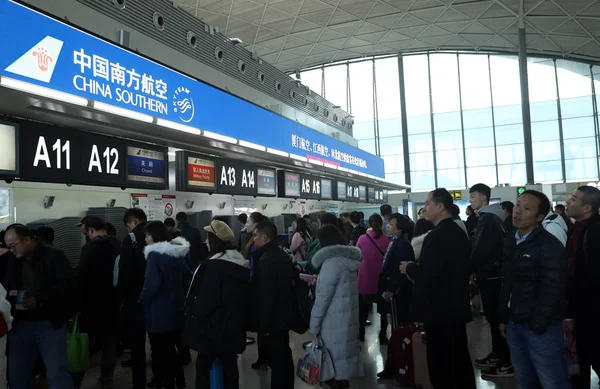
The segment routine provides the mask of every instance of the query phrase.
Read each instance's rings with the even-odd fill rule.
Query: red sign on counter
[[[190,186],[214,189],[216,187],[215,174],[215,166],[214,161],[192,157],[188,157],[188,185]]]

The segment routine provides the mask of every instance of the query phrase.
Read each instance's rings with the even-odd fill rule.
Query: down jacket
[[[310,332],[315,335],[320,334],[324,345],[331,353],[336,374],[335,380],[350,380],[355,377],[361,377],[364,373],[363,366],[360,359],[359,320],[358,272],[362,255],[360,249],[354,247],[337,245],[323,248],[313,258],[314,265],[321,268],[316,289],[316,299],[311,313]]]

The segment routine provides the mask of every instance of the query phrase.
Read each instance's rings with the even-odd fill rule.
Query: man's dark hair
[[[336,226],[332,225],[327,225],[322,227],[318,234],[318,240],[321,248],[337,245],[346,245],[346,242],[340,230]]]
[[[266,221],[259,222],[255,228],[255,233],[258,234],[266,235],[269,239],[271,241],[276,241],[278,232],[277,233],[277,228],[273,222],[266,220]]]
[[[521,196],[526,194],[531,195],[537,198],[539,201],[538,209],[536,215],[542,215],[545,217],[550,212],[551,206],[550,200],[548,198],[544,193],[538,191],[532,190],[527,190],[521,194]]]
[[[176,227],[176,223],[174,219],[170,217],[167,217],[164,222],[165,226],[169,228],[173,228]]]
[[[359,212],[355,211],[349,214],[351,215],[349,215],[351,222],[354,224],[360,224],[360,223],[362,220],[362,218]]]
[[[248,217],[247,214],[243,213],[242,212],[239,216],[238,214],[238,218],[237,218],[240,223],[245,225],[247,222]]]
[[[389,204],[385,204],[380,206],[380,213],[383,217],[387,217],[392,214],[392,208]]]
[[[258,212],[252,212],[249,217],[253,222],[257,224],[262,222],[264,221],[268,221],[268,217],[267,219],[262,213]]]
[[[150,221],[145,227],[145,234],[150,236],[155,243],[169,241],[171,240],[168,230],[164,223],[160,221]]]
[[[454,204],[453,203],[452,210],[452,216],[459,216],[460,214],[460,209],[458,205]]]
[[[361,221],[364,220],[365,215],[364,212],[360,211],[358,213],[361,219]]]
[[[491,188],[484,184],[480,183],[473,186],[469,189],[469,193],[473,193],[476,192],[482,195],[486,196],[487,200],[490,201],[491,197]]]
[[[424,210],[424,208],[420,208],[417,213],[417,214],[421,214]]]
[[[106,224],[106,231],[109,236],[117,237],[117,232],[116,228],[112,223],[108,222]]]
[[[178,223],[187,222],[187,214],[184,212],[180,212],[176,214],[176,219]]]
[[[35,236],[45,244],[48,245],[52,246],[54,241],[55,236],[55,232],[53,228],[49,226],[40,226],[35,232]],[[86,229],[88,224],[88,222],[87,221],[86,224]]]
[[[325,213],[325,214],[321,216],[320,221],[322,226],[329,225],[336,225],[337,223],[337,217],[332,213]]]
[[[590,186],[582,186],[577,189],[577,191],[583,192],[582,205],[590,205],[592,209],[592,213],[597,214],[600,208],[600,191],[598,188]]]
[[[564,205],[562,204],[557,204],[555,207],[555,209],[559,209],[560,210],[564,213],[566,209]]]
[[[138,208],[130,208],[124,213],[123,220],[124,224],[126,224],[134,220],[138,220],[140,222],[145,222],[147,221],[147,217],[145,213],[142,209]]]
[[[340,217],[340,218],[349,217],[350,217],[350,213],[349,212],[345,212],[341,214]]]
[[[500,203],[502,209],[507,211],[508,213],[512,215],[514,207],[514,203],[513,203],[510,201],[505,201]]]
[[[430,192],[432,196],[432,200],[434,204],[443,204],[444,208],[448,213],[452,214],[453,210],[453,199],[450,193],[446,189],[442,188],[438,188]]]
[[[88,229],[102,230],[106,231],[107,229],[106,224],[102,218],[95,216],[90,216],[87,220],[85,224],[86,231],[90,230]]]
[[[28,237],[31,238],[35,238],[35,235],[34,235],[32,230],[25,226],[26,225],[16,223],[8,226],[5,231],[6,234],[10,231],[14,231],[13,232],[20,240],[24,239]]]

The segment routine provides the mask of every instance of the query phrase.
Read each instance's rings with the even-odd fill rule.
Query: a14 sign
[[[257,195],[257,184],[256,180],[257,174],[257,167],[251,164],[221,159],[217,160],[217,193],[237,195]]]

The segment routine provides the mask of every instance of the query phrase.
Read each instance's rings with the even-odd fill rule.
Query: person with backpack
[[[244,302],[249,286],[249,264],[233,245],[234,233],[224,221],[214,220],[205,228],[209,249],[209,259],[202,264],[194,276],[186,301],[182,340],[185,345],[198,352],[196,363],[196,389],[210,389],[210,369],[217,358],[223,366],[224,389],[239,389],[239,374],[237,362],[237,354],[241,354],[246,348],[246,336],[243,318],[244,312]]]
[[[277,227],[269,221],[265,221],[258,224],[254,229],[254,244],[257,249],[253,256],[260,258],[260,287],[258,313],[260,318],[259,325],[259,338],[263,338],[269,352],[268,359],[271,370],[271,389],[294,389],[294,365],[291,349],[289,345],[289,333],[292,327],[294,298],[292,283],[294,276],[294,267],[289,257],[279,246],[277,242]]]
[[[138,302],[144,284],[146,269],[146,260],[143,250],[146,245],[145,238],[145,227],[147,223],[146,213],[140,208],[130,208],[124,213],[123,220],[129,233],[122,242],[121,254],[119,259],[117,289],[119,301],[123,300],[126,320],[128,328],[128,338],[131,349],[131,360],[129,364],[132,368],[133,389],[146,389],[146,378],[146,328],[143,305]]]
[[[84,247],[77,272],[79,304],[81,314],[79,322],[81,331],[95,337],[100,341],[102,346],[101,369],[100,376],[98,380],[98,387],[103,388],[113,387],[113,376],[116,365],[117,342],[119,309],[119,304],[113,280],[114,265],[121,249],[121,244],[117,238],[108,236],[106,224],[100,217],[90,216],[86,221],[85,226],[87,235],[90,239],[89,243]],[[81,386],[85,373],[72,373],[75,389]]]
[[[389,239],[382,229],[383,221],[381,215],[373,214],[369,219],[369,223],[370,231],[365,234],[358,239],[357,246],[362,251],[362,259],[358,275],[358,285],[360,300],[360,328],[359,337],[362,343],[365,339],[365,327],[368,314],[377,298],[378,286],[378,279],[382,268],[385,253],[390,243]]]
[[[322,268],[317,282],[315,302],[311,312],[310,331],[313,335],[320,337],[324,346],[330,352],[335,371],[335,378],[326,383],[334,389],[344,389],[349,388],[349,380],[364,375],[364,369],[360,358],[359,325],[358,272],[362,255],[360,249],[345,245],[345,241],[339,229],[333,226],[325,226],[319,231],[318,238],[323,248],[313,258],[314,265]]]
[[[295,262],[302,262],[308,260],[308,249],[312,241],[312,238],[308,230],[307,222],[305,218],[297,218],[293,224],[294,228],[294,232],[291,240],[290,249],[293,255]]]

